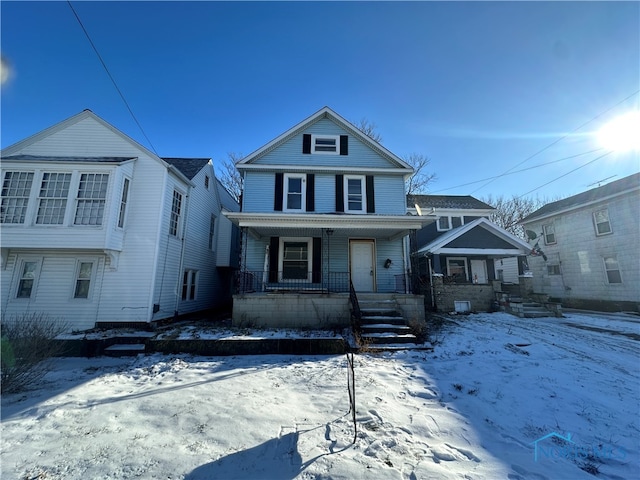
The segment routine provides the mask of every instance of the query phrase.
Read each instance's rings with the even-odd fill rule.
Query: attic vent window
[[[339,136],[317,135],[312,135],[312,153],[331,154],[338,154]]]

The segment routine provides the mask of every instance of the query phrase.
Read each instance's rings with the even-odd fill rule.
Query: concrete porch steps
[[[104,355],[114,357],[131,356],[135,356],[146,353],[146,344],[114,344],[104,349]]]
[[[402,345],[417,344],[417,338],[411,333],[411,329],[407,326],[406,321],[396,301],[392,299],[367,299],[359,302],[361,314],[360,327],[360,334],[361,342],[369,348],[380,349],[393,345],[396,346]]]

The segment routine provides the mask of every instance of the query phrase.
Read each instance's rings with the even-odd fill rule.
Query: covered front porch
[[[368,294],[410,296],[408,276],[410,267],[407,235],[432,219],[417,217],[381,215],[299,214],[249,214],[240,212],[228,216],[242,228],[241,269],[238,273],[235,288],[233,315],[234,324],[275,327],[330,328],[349,325],[350,319],[349,293],[352,285],[355,295]]]

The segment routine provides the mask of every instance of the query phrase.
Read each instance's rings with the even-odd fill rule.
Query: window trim
[[[122,183],[118,216],[116,227],[120,229],[124,229],[128,215],[128,208],[131,179],[128,177],[124,177]]]
[[[2,179],[1,195],[0,202],[5,211],[0,214],[0,224],[5,225],[23,225],[27,223],[29,212],[29,208],[32,204],[31,199],[34,185],[35,171],[15,170],[6,170]],[[19,184],[11,188],[11,183],[16,175],[18,176],[17,183],[25,182],[25,186],[22,190],[28,190],[27,192],[22,191],[21,193],[27,193],[27,196],[21,195],[10,195],[12,189],[17,191],[20,190]],[[18,216],[21,221],[14,221],[6,222],[5,218],[9,215],[5,212],[7,208],[13,209],[13,213],[9,216],[13,221],[16,216],[15,212],[19,209],[22,213]],[[16,200],[16,205],[5,205],[5,199],[7,204],[12,200]],[[23,205],[17,205],[20,201],[24,202]],[[8,190],[6,196],[4,193],[5,188]],[[30,184],[27,189],[26,184]],[[9,180],[9,185],[6,184]]]
[[[96,275],[98,260],[95,258],[86,258],[80,257],[76,259],[76,264],[73,284],[71,294],[71,299],[75,301],[89,301],[92,299]],[[89,280],[89,286],[86,297],[76,297],[78,281],[88,279],[80,279],[81,267],[83,263],[87,263],[91,264],[91,272]]]
[[[185,268],[183,271],[182,285],[181,290],[181,301],[194,301],[198,299],[198,293],[199,279],[200,275],[199,270],[191,268]]]
[[[312,279],[313,261],[313,237],[279,237],[278,260],[278,282],[288,283],[286,282],[311,283]],[[307,243],[307,268],[306,279],[284,279],[284,259],[285,243]]]
[[[87,226],[102,227],[105,218],[106,203],[109,187],[110,174],[103,172],[78,172],[77,183],[75,190],[75,199],[72,226]],[[80,192],[83,176],[93,176],[94,180],[93,184],[95,185],[95,177],[99,176],[103,178],[106,177],[106,182],[103,197],[92,198],[91,196],[87,197],[80,197]],[[96,223],[77,223],[78,217],[78,211],[81,203],[94,204],[101,205],[101,211],[100,215],[96,217]],[[91,222],[91,213],[88,220]]]
[[[622,272],[621,269],[620,264],[618,260],[617,255],[613,254],[613,255],[602,256],[606,283],[608,285],[619,285],[623,284]],[[618,282],[611,282],[609,276],[609,272],[618,272],[618,277],[619,275],[620,281]],[[613,259],[617,265],[617,269],[607,269],[607,259]]]
[[[340,135],[333,135],[315,134],[311,134],[311,154],[332,155],[340,155]],[[335,146],[335,150],[317,150],[317,140],[330,140],[334,141]]]
[[[285,173],[283,176],[283,205],[282,212],[306,212],[306,189],[307,183],[306,178],[306,174],[296,173]],[[289,183],[289,179],[295,179],[297,178],[301,179],[301,207],[298,209],[289,208],[288,205]]]
[[[461,260],[464,262],[465,282],[469,282],[469,265],[467,259],[467,257],[446,257],[446,262],[447,276],[451,277],[450,260]]]
[[[36,206],[33,221],[34,225],[39,226],[63,226],[68,225],[68,216],[70,216],[69,199],[72,192],[77,191],[77,183],[74,179],[74,171],[52,171],[42,170],[39,176],[39,186],[36,193]],[[56,179],[61,175],[66,176],[68,175],[69,180],[65,195],[64,197],[60,196],[42,196],[43,189],[43,185],[46,175],[56,175]],[[55,208],[62,208],[62,216],[61,221],[56,223],[48,222],[38,222],[43,200],[61,200],[63,207],[52,207]],[[43,213],[42,218],[46,217],[48,215]],[[54,186],[53,194],[57,193]]]
[[[359,214],[367,214],[367,194],[366,175],[344,175],[343,180],[344,209],[344,213]],[[348,184],[349,180],[360,180],[361,184],[362,208],[359,210],[351,210],[349,207],[349,199]]]
[[[41,271],[42,261],[42,257],[19,257],[18,261],[19,267],[17,271],[17,279],[13,299],[19,301],[29,301],[33,299],[37,289]],[[24,274],[25,263],[35,263],[36,265],[34,272],[33,283],[28,297],[22,297],[18,296],[21,282],[25,279]]]
[[[179,238],[180,234],[182,230],[181,226],[184,208],[184,202],[185,194],[181,191],[174,187],[173,192],[171,199],[170,207],[169,228],[169,236],[172,237]],[[178,211],[176,213],[174,210],[176,195],[180,195],[180,202]]]
[[[599,237],[612,234],[613,232],[608,208],[605,208],[594,211],[592,215],[596,237]],[[606,212],[606,222],[602,222],[598,223],[597,220],[596,215],[602,212]],[[602,225],[607,223],[609,231],[600,233],[597,225]]]
[[[217,239],[216,235],[217,223],[217,216],[212,213],[210,217],[209,234],[208,243],[208,247],[210,251],[215,252],[217,247]]]
[[[543,234],[545,245],[553,245],[557,244],[557,236],[555,230],[555,224],[553,223],[548,223],[550,224],[546,224],[542,225]],[[553,235],[553,241],[548,241],[549,235]],[[548,227],[551,227],[552,231],[551,234],[547,232]]]
[[[550,276],[558,276],[562,274],[560,264],[547,264],[547,275]]]
[[[464,216],[460,215],[440,215],[436,222],[436,227],[438,232],[450,231],[454,228],[459,228],[457,227],[453,227],[453,218],[460,218],[460,226],[464,226]],[[440,220],[444,218],[448,219],[447,220],[448,228],[441,227]]]

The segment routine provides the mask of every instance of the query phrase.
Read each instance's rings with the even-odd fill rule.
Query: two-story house
[[[437,220],[418,231],[411,241],[414,260],[414,272],[419,275],[423,290],[433,309],[443,311],[489,310],[497,292],[502,290],[502,283],[520,284],[520,277],[526,273],[527,256],[531,251],[531,246],[521,239],[498,226],[489,220],[493,207],[471,196],[435,195],[407,195],[407,209],[410,214],[428,213],[435,216]]]
[[[238,205],[216,179],[210,159],[160,158],[91,112],[86,110],[1,151],[1,261],[0,272],[2,312],[6,319],[32,313],[43,313],[64,320],[71,331],[110,325],[145,325],[153,321],[229,305],[231,298],[232,271],[237,265],[237,248],[231,223],[221,213],[226,210],[240,210]]]
[[[234,296],[233,323],[273,326],[318,327],[348,323],[350,283],[358,294],[395,295],[410,313],[424,318],[423,299],[405,293],[405,279],[409,266],[409,252],[405,239],[408,234],[433,221],[432,217],[407,216],[405,204],[405,179],[414,172],[410,165],[369,137],[326,106],[235,164],[244,181],[241,213],[225,213],[243,231],[239,293]]]
[[[617,311],[621,310],[640,311],[640,229],[638,225],[640,217],[640,172],[616,181],[543,206],[523,219],[521,223],[525,228],[532,244],[544,254],[530,259],[530,266],[534,274],[534,291],[549,295],[567,307]]]

